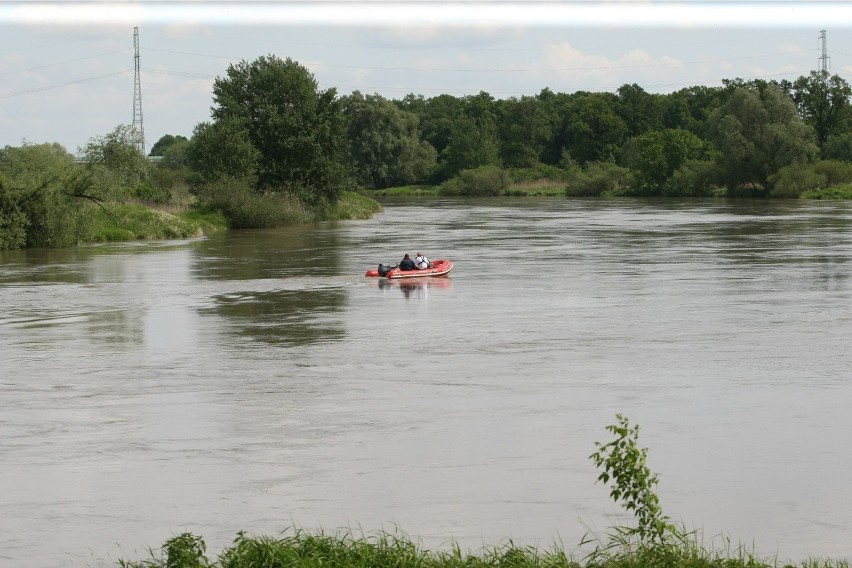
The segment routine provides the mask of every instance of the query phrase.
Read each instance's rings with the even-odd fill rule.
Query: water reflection
[[[324,341],[342,340],[345,335],[344,328],[335,314],[341,310],[346,297],[340,290],[324,289],[320,290],[298,290],[248,291],[214,296],[215,307],[200,309],[201,314],[215,314],[228,320],[230,330],[238,336],[280,345],[303,345]]]
[[[219,235],[194,243],[194,272],[200,279],[234,280],[277,278],[310,274],[320,277],[339,273],[340,259],[345,252],[334,224],[327,223],[311,227],[301,227],[250,231],[235,231],[226,235]]]
[[[407,299],[414,298],[424,300],[428,298],[430,289],[448,290],[452,288],[452,279],[445,277],[426,277],[424,278],[402,279],[393,279],[377,278],[375,285],[380,289],[384,290],[396,288],[400,290],[403,296]]]

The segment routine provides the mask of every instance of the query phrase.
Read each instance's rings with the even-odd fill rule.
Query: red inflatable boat
[[[390,279],[415,278],[422,277],[435,277],[446,276],[453,269],[453,261],[442,259],[432,261],[430,268],[404,271],[395,266],[380,264],[378,269],[370,270],[366,272],[365,276],[370,277],[384,277]]]

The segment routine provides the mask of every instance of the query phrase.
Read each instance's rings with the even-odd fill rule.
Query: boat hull
[[[444,259],[440,259],[432,262],[432,267],[425,269],[419,269],[404,271],[398,268],[394,268],[388,271],[384,277],[391,280],[400,279],[447,276],[453,267],[452,261]],[[365,277],[380,277],[379,271],[375,269],[366,271]]]

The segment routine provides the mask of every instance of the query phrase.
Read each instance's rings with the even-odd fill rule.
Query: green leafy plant
[[[636,545],[640,551],[652,551],[660,555],[669,555],[676,550],[677,546],[685,542],[685,534],[664,515],[655,489],[659,477],[649,469],[646,462],[648,448],[640,448],[638,444],[639,425],[631,426],[627,418],[617,413],[617,422],[605,428],[615,436],[613,440],[605,444],[595,442],[597,449],[590,457],[601,472],[597,480],[610,486],[610,497],[628,511],[632,511],[637,523],[635,527],[617,526],[611,540],[603,549],[599,547],[592,555],[599,555],[617,548],[630,550]]]

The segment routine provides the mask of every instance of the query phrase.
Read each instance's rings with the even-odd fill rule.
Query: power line
[[[131,71],[127,69],[116,72],[76,80],[58,84],[41,87],[27,90],[7,93],[0,93],[0,98],[9,98],[60,88],[68,86],[92,81],[104,78],[125,74]]]
[[[84,57],[68,60],[22,69],[0,73],[0,76],[5,76],[32,71],[39,70],[64,65],[71,63],[92,59],[127,51],[127,48],[120,49]]]

